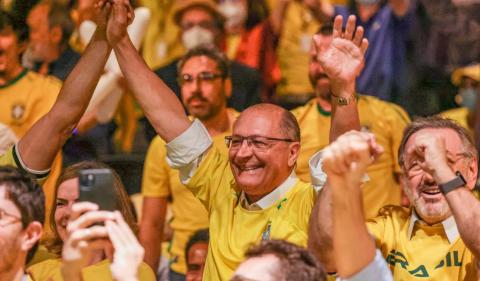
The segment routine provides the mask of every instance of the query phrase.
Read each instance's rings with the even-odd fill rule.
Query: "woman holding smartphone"
[[[76,164],[65,169],[58,180],[55,197],[55,201],[50,218],[50,225],[53,233],[46,243],[47,249],[54,254],[62,255],[62,259],[50,259],[32,266],[28,270],[35,281],[48,280],[141,280],[155,280],[155,276],[152,270],[142,262],[143,256],[143,249],[138,242],[134,234],[137,229],[132,205],[118,174],[104,164],[97,162],[89,161]],[[104,193],[104,197],[97,196],[97,203],[87,202],[77,202],[80,196],[79,187],[79,176],[81,172],[88,169],[110,169],[112,181],[111,189]],[[109,211],[101,210],[102,200],[109,201],[107,205],[113,205],[116,211]]]

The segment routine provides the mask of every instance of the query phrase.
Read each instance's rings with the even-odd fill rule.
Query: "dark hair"
[[[13,202],[19,210],[21,214],[21,220],[23,229],[27,228],[29,224],[35,221],[41,223],[43,226],[45,219],[45,198],[43,190],[38,184],[34,178],[22,172],[18,169],[11,166],[0,166],[0,186],[5,187],[5,197]],[[38,241],[29,251],[27,255],[26,262],[27,263],[32,259],[34,254],[38,247]]]
[[[64,47],[68,46],[68,43],[73,32],[75,28],[74,22],[70,16],[70,12],[66,5],[59,3],[55,1],[45,1],[39,4],[48,5],[48,20],[50,29],[54,27],[60,27],[62,31],[62,38],[60,43]]]
[[[333,34],[333,22],[331,21],[326,21],[328,22],[323,23],[319,29],[318,30],[316,34],[320,34],[325,36],[329,36]]]
[[[475,147],[472,137],[467,130],[458,124],[454,121],[450,119],[443,118],[436,116],[432,116],[426,117],[417,118],[407,126],[404,130],[403,137],[399,146],[398,153],[398,163],[402,168],[404,164],[404,153],[406,144],[410,137],[415,133],[421,130],[429,128],[436,129],[451,129],[457,133],[461,140],[466,153],[467,153],[472,157],[476,159],[478,153]]]
[[[248,31],[249,30],[268,18],[269,14],[269,10],[267,4],[265,0],[248,0],[247,3],[247,18],[245,23],[245,27]]]
[[[138,228],[135,219],[134,211],[129,197],[121,180],[119,175],[110,167],[103,163],[95,161],[82,161],[64,169],[57,180],[55,188],[55,201],[58,193],[58,187],[64,182],[70,179],[77,178],[81,170],[88,169],[108,169],[112,171],[113,179],[113,188],[116,195],[115,202],[116,200],[116,208],[122,215],[127,223],[134,233],[137,233]],[[47,241],[46,245],[49,251],[60,255],[63,246],[63,242],[60,238],[57,231],[55,222],[56,202],[54,201],[50,215],[50,226],[53,233],[51,237]]]
[[[11,28],[17,37],[19,44],[28,40],[29,33],[28,26],[27,26],[25,21],[19,17],[15,17],[11,14],[5,11],[0,9],[0,30]]]
[[[251,247],[245,254],[246,258],[258,257],[269,254],[273,255],[280,260],[280,264],[278,273],[279,280],[292,281],[302,280],[303,281],[322,281],[326,280],[326,275],[320,264],[312,254],[306,249],[284,240],[264,240],[258,245]]]
[[[208,45],[201,45],[188,51],[179,61],[177,65],[177,72],[180,73],[183,67],[187,61],[194,57],[205,56],[215,61],[217,65],[217,68],[221,73],[223,79],[230,77],[230,63],[227,57],[217,49],[215,47]]]
[[[187,266],[188,264],[188,254],[193,245],[199,243],[209,243],[209,230],[207,229],[200,229],[193,234],[188,241],[185,248],[185,259]]]
[[[280,128],[283,132],[284,134],[288,136],[291,140],[300,142],[301,138],[300,133],[300,128],[297,120],[295,116],[290,111],[286,110],[284,110],[282,114],[282,117],[280,123]]]

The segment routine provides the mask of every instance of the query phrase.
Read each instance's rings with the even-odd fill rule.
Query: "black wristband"
[[[454,174],[456,174],[456,177],[453,179],[445,183],[441,184],[439,184],[439,187],[441,191],[444,195],[451,191],[456,189],[460,187],[462,187],[466,185],[466,182],[464,178],[460,172],[458,171]]]

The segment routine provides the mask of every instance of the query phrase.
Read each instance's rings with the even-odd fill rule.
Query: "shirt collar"
[[[451,216],[444,220],[442,223],[445,233],[450,244],[454,243],[457,238],[458,238],[459,234],[459,232],[454,218],[452,214]],[[414,209],[413,208],[410,218],[409,226],[407,234],[410,240],[413,232],[413,229],[416,222],[421,220],[416,213]]]
[[[241,192],[240,198],[240,202],[245,209],[250,210],[263,210],[271,206],[280,199],[295,185],[297,181],[297,177],[294,171],[293,171],[286,180],[271,192],[265,196],[255,203],[249,204],[244,191]]]

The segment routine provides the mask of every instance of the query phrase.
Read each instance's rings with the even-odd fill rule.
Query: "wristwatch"
[[[451,191],[464,186],[466,185],[466,181],[462,175],[458,170],[455,174],[456,174],[456,177],[453,179],[445,183],[441,184],[439,184],[439,187],[441,191],[444,195]]]
[[[332,94],[331,97],[331,102],[337,105],[342,106],[348,105],[356,100],[356,96],[357,95],[353,94],[349,96],[345,97],[336,96]]]

